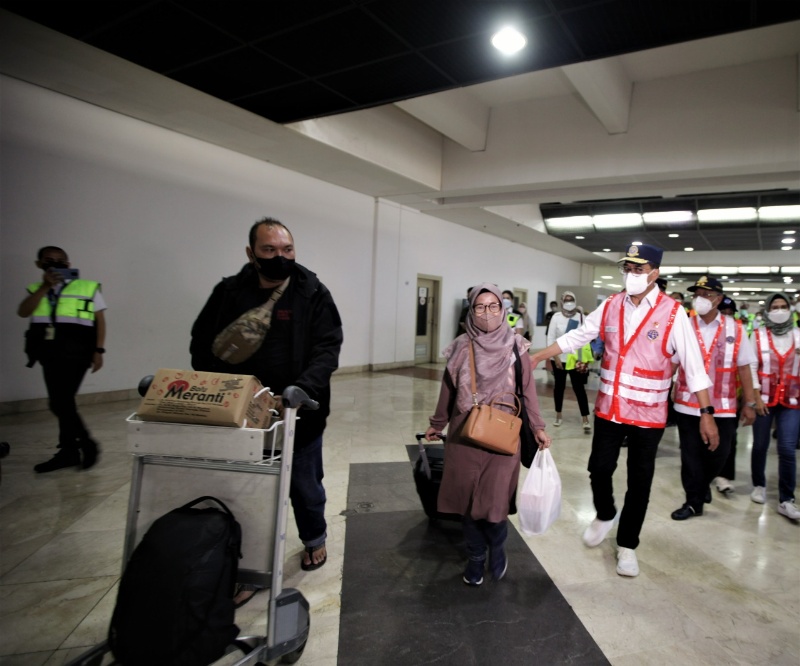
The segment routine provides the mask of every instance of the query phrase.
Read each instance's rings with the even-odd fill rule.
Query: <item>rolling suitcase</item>
[[[424,511],[431,523],[440,520],[460,520],[461,516],[457,514],[450,514],[440,513],[437,508],[438,496],[444,469],[444,444],[424,444],[424,433],[416,433],[419,455],[413,467],[413,475],[417,491]]]

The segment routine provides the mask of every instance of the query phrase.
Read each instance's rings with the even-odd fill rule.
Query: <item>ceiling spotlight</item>
[[[790,244],[795,243],[795,240],[797,239],[788,237],[787,238],[783,238],[781,239],[781,243],[786,244]]]
[[[667,236],[670,238],[678,238],[679,236],[679,234],[677,233],[672,233]]]
[[[528,40],[519,31],[512,27],[508,26],[495,33],[491,38],[491,42],[494,47],[506,55],[511,55],[518,52],[526,46]]]
[[[581,240],[585,239],[585,237],[581,235],[577,235],[576,237],[575,235],[575,239]]]
[[[683,251],[690,252],[694,251],[694,248],[692,247],[685,247]]]
[[[797,232],[794,230],[786,230],[782,233],[784,233],[784,235],[793,235]]]
[[[604,247],[603,252],[609,252],[612,250],[609,248],[605,248]]]
[[[781,247],[781,250],[791,250],[793,249],[791,245],[785,245]]]

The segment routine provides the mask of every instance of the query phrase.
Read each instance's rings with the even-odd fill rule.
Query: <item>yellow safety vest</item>
[[[80,279],[69,281],[57,296],[55,318],[55,324],[73,324],[85,326],[95,326],[94,296],[100,287],[98,282]],[[38,324],[53,324],[53,315],[51,301],[46,295],[41,300],[31,316],[31,323]],[[30,293],[34,293],[41,287],[42,282],[30,284],[27,289]]]

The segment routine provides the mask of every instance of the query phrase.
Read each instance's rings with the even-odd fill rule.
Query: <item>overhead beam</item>
[[[565,66],[562,70],[594,114],[610,134],[627,133],[633,85],[618,57],[601,60]]]
[[[490,113],[490,107],[462,89],[456,89],[394,103],[396,106],[472,152],[485,151]]]

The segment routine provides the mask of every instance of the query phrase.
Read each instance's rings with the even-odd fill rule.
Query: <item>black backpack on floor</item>
[[[166,514],[155,521],[135,549],[123,573],[109,632],[109,644],[118,663],[128,666],[205,666],[220,658],[238,635],[233,599],[241,547],[241,527],[225,504],[213,497],[204,496]],[[216,502],[223,510],[212,508],[197,509],[192,507],[206,500]]]

